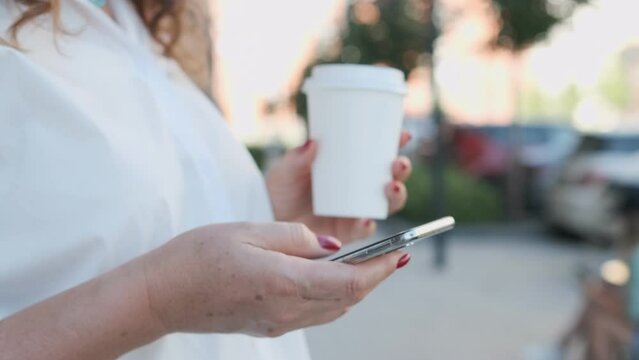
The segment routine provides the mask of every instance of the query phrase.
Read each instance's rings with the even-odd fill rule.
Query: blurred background
[[[452,235],[413,248],[413,263],[337,323],[309,330],[310,348],[317,359],[628,359],[632,354],[639,287],[634,286],[635,241],[639,227],[639,66],[638,0],[276,0],[270,1],[214,0],[215,98],[237,133],[263,168],[284,151],[306,141],[306,101],[299,87],[314,65],[322,63],[354,63],[386,65],[402,69],[408,81],[404,126],[415,138],[403,152],[414,161],[415,171],[408,183],[409,203],[402,213],[380,224],[376,239],[450,213],[461,223]]]

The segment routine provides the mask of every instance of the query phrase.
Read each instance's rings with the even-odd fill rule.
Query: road
[[[435,270],[430,263],[432,254],[429,244],[416,245],[411,252],[413,256],[411,263],[383,284],[364,301],[335,323],[314,328],[307,331],[312,354],[315,360],[393,359],[412,360],[444,359],[503,360],[529,359],[524,354],[534,345],[553,343],[572,321],[580,306],[578,270],[582,265],[595,266],[611,256],[610,252],[581,244],[552,238],[538,225],[529,223],[520,225],[460,227],[450,238],[449,264],[443,271]],[[376,238],[401,230],[406,224],[393,221],[381,226]]]

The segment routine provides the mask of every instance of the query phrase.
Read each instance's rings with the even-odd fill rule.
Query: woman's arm
[[[0,360],[26,359],[112,359],[161,337],[167,332],[153,315],[148,303],[143,269],[139,260],[135,260],[112,271],[26,309],[0,322]]]
[[[324,236],[317,236],[301,224],[271,223],[259,224],[240,223],[212,225],[193,230],[181,235],[162,246],[108,273],[24,310],[0,322],[0,360],[29,359],[65,360],[74,359],[111,359],[173,332],[234,333],[274,337],[293,330],[332,321],[343,314],[404,263],[401,252],[392,253],[355,266],[327,261],[308,260],[328,256],[341,246],[338,240]]]

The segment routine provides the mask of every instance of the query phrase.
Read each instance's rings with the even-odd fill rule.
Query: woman
[[[112,0],[105,4],[83,0],[0,0],[0,139],[0,320],[0,359],[198,359],[308,359],[308,350],[298,329],[335,320],[410,258],[404,253],[394,253],[357,266],[309,260],[334,253],[346,241],[371,235],[376,224],[366,219],[319,218],[311,215],[310,168],[318,145],[313,140],[283,156],[264,182],[246,150],[234,140],[213,104],[185,73],[196,79],[207,59],[188,52],[202,33],[195,16],[204,12],[187,12],[194,2]],[[394,181],[385,188],[393,212],[402,207],[407,196],[403,182],[410,174],[410,162],[402,157],[393,164]]]

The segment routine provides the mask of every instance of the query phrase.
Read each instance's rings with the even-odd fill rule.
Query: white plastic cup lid
[[[315,89],[341,89],[364,90],[371,90],[395,93],[399,95],[406,95],[406,86],[403,72],[397,69],[386,67],[368,65],[346,64],[330,64],[314,66],[310,77],[306,79],[302,90],[306,93]]]

